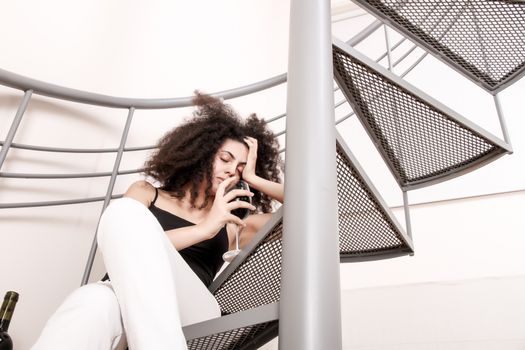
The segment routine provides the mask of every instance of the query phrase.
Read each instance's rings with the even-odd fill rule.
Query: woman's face
[[[220,147],[214,158],[212,180],[212,193],[216,193],[218,187],[221,182],[233,176],[240,178],[247,161],[248,149],[247,145],[241,142],[231,139],[227,139]]]

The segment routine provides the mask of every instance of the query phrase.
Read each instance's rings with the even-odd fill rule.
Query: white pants
[[[102,216],[98,231],[98,242],[111,282],[99,282],[87,285],[75,290],[49,319],[32,350],[83,350],[107,350],[124,348],[126,339],[130,350],[167,350],[186,349],[186,342],[180,327],[220,316],[220,309],[215,299],[174,248],[156,219],[144,205],[134,199],[122,198],[112,202]]]

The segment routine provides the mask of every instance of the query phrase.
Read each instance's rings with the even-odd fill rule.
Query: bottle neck
[[[8,292],[6,295],[2,305],[0,309],[0,331],[7,332],[11,321],[12,317],[18,298],[18,294],[11,294],[15,292]]]

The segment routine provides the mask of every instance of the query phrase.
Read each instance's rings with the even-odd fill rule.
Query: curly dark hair
[[[256,167],[256,174],[264,179],[281,183],[280,176],[282,169],[282,161],[279,154],[279,144],[272,131],[267,127],[267,123],[253,114],[243,121],[229,105],[223,103],[220,99],[197,92],[193,102],[196,108],[191,118],[167,133],[159,140],[158,147],[146,163],[144,173],[159,182],[162,188],[177,198],[184,198],[186,189],[191,191],[190,202],[195,206],[199,188],[203,181],[206,181],[205,200],[200,209],[204,208],[208,204],[211,197],[212,177],[214,158],[220,147],[228,138],[243,143],[246,136],[254,137],[258,142],[258,147]],[[271,198],[252,188],[253,195],[252,201],[258,212],[271,212]]]

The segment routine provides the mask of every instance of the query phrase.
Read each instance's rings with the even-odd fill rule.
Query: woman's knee
[[[79,288],[69,295],[47,322],[32,350],[71,349],[99,349],[104,348],[108,349],[122,337],[123,329],[118,301],[109,283],[100,283],[90,284]]]
[[[123,232],[124,232],[123,227],[129,220],[128,208],[129,204],[121,200],[117,200],[111,203],[106,209],[102,215],[99,223],[97,235],[98,244],[102,247],[108,242],[121,240]]]
[[[129,198],[121,198],[111,203],[102,215],[99,225],[97,237],[98,243],[101,247],[115,243],[120,246],[123,239],[128,239],[132,238],[140,240],[150,236],[154,232],[158,231],[164,233],[158,222],[155,218],[144,205],[136,200]]]

